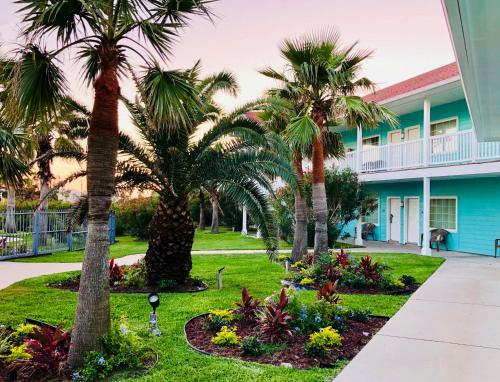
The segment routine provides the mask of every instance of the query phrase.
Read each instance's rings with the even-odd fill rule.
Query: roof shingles
[[[363,97],[364,101],[377,102],[382,102],[428,86],[455,77],[459,75],[459,70],[456,62],[446,65],[435,69],[398,83],[388,87],[379,90]]]

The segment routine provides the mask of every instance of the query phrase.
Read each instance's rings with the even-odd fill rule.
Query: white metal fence
[[[60,251],[85,249],[87,230],[86,223],[70,229],[71,210],[49,210],[47,211],[28,211],[4,212],[0,213],[0,260],[4,260],[48,254]],[[110,244],[115,241],[116,220],[115,216],[112,212],[109,219],[108,228]]]

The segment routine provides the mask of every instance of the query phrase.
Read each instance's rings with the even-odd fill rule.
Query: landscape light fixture
[[[153,308],[153,312],[150,313],[149,326],[150,324],[150,333],[154,335],[160,335],[161,333],[162,332],[158,329],[157,322],[157,318],[156,309],[160,304],[160,298],[158,294],[159,293],[150,293],[148,296],[148,301],[152,308]]]

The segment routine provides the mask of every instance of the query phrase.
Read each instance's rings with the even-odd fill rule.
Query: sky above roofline
[[[201,59],[205,75],[225,68],[233,71],[240,82],[241,92],[236,98],[224,95],[217,97],[222,105],[228,110],[245,102],[259,97],[265,89],[276,84],[258,74],[256,70],[269,66],[279,69],[283,68],[283,61],[279,55],[278,46],[284,38],[297,36],[326,27],[336,27],[341,32],[342,40],[347,44],[358,41],[360,48],[373,50],[373,57],[366,62],[362,73],[383,88],[454,61],[454,56],[441,5],[440,0],[355,0],[347,2],[343,0],[219,0],[212,8],[216,16],[213,23],[196,17],[173,49],[173,56],[166,66],[172,68],[185,68],[191,66],[197,59]],[[20,7],[12,0],[0,0],[2,5],[0,15],[0,39],[4,53],[14,48],[19,41],[20,16],[14,13]],[[92,92],[79,80],[79,66],[66,57],[65,64],[73,95],[81,101],[90,105],[92,101]],[[120,125],[125,130],[131,131],[130,122],[123,107],[120,111]],[[129,83],[123,83],[123,92],[130,97],[134,92]]]

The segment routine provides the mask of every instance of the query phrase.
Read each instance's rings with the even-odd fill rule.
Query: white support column
[[[423,122],[423,164],[426,168],[429,164],[430,144],[429,140],[430,138],[431,104],[429,97],[424,99]]]
[[[243,206],[242,213],[242,227],[241,234],[246,235],[248,234],[247,225],[247,211],[246,206]]]
[[[475,127],[473,125],[472,129],[472,133],[471,150],[471,160],[472,162],[476,162],[478,153],[478,144]]]
[[[362,231],[362,224],[361,219],[358,219],[356,229],[356,233],[355,244],[361,246],[363,246]]]
[[[362,127],[358,125],[357,130],[357,140],[356,161],[356,171],[359,173],[363,172],[362,171],[362,144],[363,140],[362,135]]]
[[[430,232],[430,226],[429,228],[430,220],[430,177],[424,177],[423,180],[423,236],[422,243],[421,254],[427,256],[431,256],[432,252],[429,246]]]

